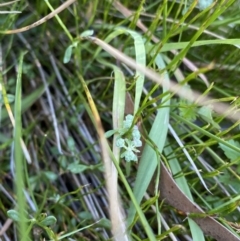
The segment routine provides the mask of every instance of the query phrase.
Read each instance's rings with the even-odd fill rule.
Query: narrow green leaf
[[[121,70],[115,66],[113,66],[114,70],[114,79],[115,77],[114,86],[113,106],[112,108],[113,110],[113,126],[114,130],[116,130],[123,127],[122,126],[124,117],[125,106],[126,86],[125,82],[125,78]]]
[[[24,194],[23,196],[24,184],[24,171],[23,154],[21,145],[22,129],[22,118],[21,114],[22,102],[22,72],[23,58],[26,53],[22,52],[20,56],[20,58],[18,66],[18,73],[16,85],[15,99],[14,112],[15,121],[14,132],[14,158],[16,171],[15,176],[15,184],[17,196],[19,216],[20,220],[26,220],[26,202]],[[20,240],[28,240],[28,232],[26,232],[27,228],[26,223],[24,222],[19,222],[20,238]]]
[[[160,160],[160,158],[154,149],[150,145],[146,143],[141,157],[140,162],[138,169],[136,180],[134,187],[134,194],[139,205],[141,201],[153,176],[153,175]],[[163,103],[161,107],[158,111],[149,134],[149,137],[156,146],[158,148],[158,152],[161,153],[165,144],[165,142],[168,130],[169,118],[169,110],[170,112],[169,106],[170,104],[169,95],[167,95],[162,99]],[[132,204],[129,209],[128,222],[129,226],[132,222],[136,211],[134,205]],[[155,61],[159,69],[165,69],[165,64],[160,55],[158,54]],[[169,84],[169,77],[167,72],[164,72],[164,81]],[[169,90],[164,88],[163,91],[165,92]]]
[[[113,146],[113,150],[114,156],[118,161],[120,154],[120,150],[116,145],[117,131],[118,133],[119,129],[123,127],[123,122],[125,109],[125,105],[126,87],[125,78],[122,72],[118,67],[114,65],[104,61],[99,61],[103,64],[112,68],[113,68],[114,72],[114,80],[115,78],[114,85],[114,93],[113,97],[112,114],[113,126],[113,130],[110,130],[105,133],[105,137],[108,138],[113,135],[114,135]]]
[[[146,57],[145,46],[143,38],[141,35],[134,31],[123,28],[119,28],[117,29],[123,32],[123,33],[130,34],[134,41],[136,63],[143,66],[146,66]],[[135,75],[137,79],[135,89],[134,111],[134,114],[137,113],[140,103],[142,93],[143,89],[144,82],[145,76],[141,72],[137,70]]]
[[[173,151],[167,140],[166,145],[168,147],[164,148],[164,152],[167,157],[168,155],[170,160],[171,158],[171,160],[169,163],[173,176],[178,173],[181,173],[182,171],[181,167],[176,157],[170,157],[171,153],[173,153]],[[192,236],[193,240],[198,241],[203,241],[205,240],[204,235],[201,229],[200,228],[192,219],[188,218],[188,220]],[[178,186],[187,197],[192,201],[194,201],[190,190],[186,179],[184,176],[182,176],[175,179],[175,180]]]
[[[214,44],[218,44],[235,45],[240,45],[240,39],[215,39],[213,40],[204,40],[196,41],[190,46],[192,47],[205,46]],[[169,51],[172,50],[182,49],[186,48],[189,44],[191,42],[180,42],[176,43],[176,42],[174,43],[168,43],[164,44],[160,51],[163,52]]]
[[[86,229],[88,229],[94,225],[100,221],[96,222],[92,224],[86,226],[82,228],[74,230],[74,231],[67,233],[61,236],[59,236],[57,240],[61,240],[67,238],[76,233],[80,233],[82,231]],[[56,239],[52,240],[50,241],[55,241]]]
[[[239,208],[240,199],[240,195],[239,195],[226,202],[225,202],[221,205],[215,208],[208,212],[208,214],[210,214],[229,213],[236,209],[238,206]]]
[[[123,126],[123,122],[125,109],[125,103],[126,89],[125,78],[122,72],[119,68],[115,67],[114,68],[114,75],[115,79],[114,84],[114,89],[113,104],[112,111],[113,127],[116,131],[117,130]],[[113,143],[113,152],[115,157],[118,162],[120,158],[120,148],[116,146],[116,141],[118,137],[118,136],[117,132],[114,136]]]

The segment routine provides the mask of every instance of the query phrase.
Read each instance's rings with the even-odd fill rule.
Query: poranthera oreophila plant
[[[120,157],[125,159],[127,162],[132,161],[136,161],[138,160],[137,155],[138,152],[140,152],[137,148],[142,146],[142,141],[140,140],[141,136],[137,126],[135,124],[131,130],[130,129],[133,123],[134,117],[131,115],[127,115],[124,120],[123,123],[123,128],[119,129],[118,131],[119,135],[117,138],[116,142],[116,146],[122,149],[123,149],[123,151]]]

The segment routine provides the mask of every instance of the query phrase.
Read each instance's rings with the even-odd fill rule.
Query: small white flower
[[[125,117],[125,121],[123,121],[123,126],[124,128],[128,128],[128,130],[131,126],[133,122],[134,118],[133,116],[129,114],[130,115],[128,115]]]
[[[199,0],[198,2],[198,6],[200,10],[203,10],[210,6],[213,2],[213,0]]]
[[[133,141],[126,139],[125,140],[125,141],[127,145],[127,146],[124,147],[125,149],[129,151],[140,152],[137,148],[136,150],[136,147],[134,141]]]
[[[125,146],[125,142],[123,138],[118,138],[116,141],[116,146],[120,148],[124,147]]]
[[[118,130],[119,136],[116,141],[116,146],[124,149],[124,151],[121,155],[120,157],[125,159],[127,161],[137,161],[138,159],[136,153],[141,152],[136,148],[142,146],[141,135],[139,131],[137,126],[135,125],[131,131],[130,135],[126,137],[130,138],[129,139],[125,138],[126,139],[120,138],[123,136],[128,132],[131,127],[133,123],[134,118],[132,115],[127,115],[125,118],[124,122],[123,120],[123,128],[122,128]]]
[[[135,147],[141,147],[142,145],[142,141],[139,139],[134,139],[133,142]]]
[[[130,161],[137,161],[137,157],[134,153],[133,151],[129,150],[127,151],[125,151],[121,156],[122,158],[126,158],[124,159],[129,162]]]
[[[136,125],[133,127],[132,136],[134,140],[136,139],[140,139],[141,137],[141,135],[139,131],[137,126]]]

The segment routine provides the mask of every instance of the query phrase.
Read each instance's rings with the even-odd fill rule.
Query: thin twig
[[[36,27],[42,24],[52,18],[59,13],[76,1],[77,0],[69,0],[65,2],[64,3],[49,14],[36,22],[32,24],[19,29],[9,30],[2,32],[5,34],[13,34],[22,32],[27,31],[32,28]]]
[[[5,3],[1,3],[0,6],[1,7],[9,5],[19,1],[21,0],[14,0],[16,1],[12,1]]]

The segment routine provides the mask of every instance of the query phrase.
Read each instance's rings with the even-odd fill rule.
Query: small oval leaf
[[[53,172],[49,171],[46,171],[42,174],[46,177],[48,177],[46,178],[50,181],[55,181],[58,177],[58,175]]]
[[[110,220],[106,218],[101,218],[103,219],[99,220],[98,225],[102,227],[110,229],[111,228],[111,224]]]
[[[73,163],[69,165],[67,169],[68,170],[73,173],[78,174],[76,173],[81,173],[87,169],[88,169],[88,166],[76,163]]]
[[[105,137],[108,138],[112,136],[113,135],[119,131],[117,130],[110,130],[106,132],[105,133]]]
[[[11,94],[7,94],[7,98],[9,103],[10,103],[14,102],[15,98],[15,96]]]
[[[49,216],[44,219],[44,220],[39,223],[41,226],[49,226],[54,225],[57,221],[57,219],[53,216]]]
[[[14,221],[18,221],[16,222],[20,221],[19,215],[18,211],[14,210],[11,210],[7,211],[7,213],[8,217]]]
[[[81,36],[82,38],[91,36],[95,33],[94,32],[93,30],[87,30],[83,32],[80,34],[80,38]]]
[[[68,47],[65,52],[63,62],[65,64],[69,62],[71,58],[72,52],[72,50],[73,46],[72,45],[68,46]]]
[[[82,219],[85,220],[91,220],[93,218],[91,213],[88,211],[82,211],[84,212],[80,212],[78,216]]]

